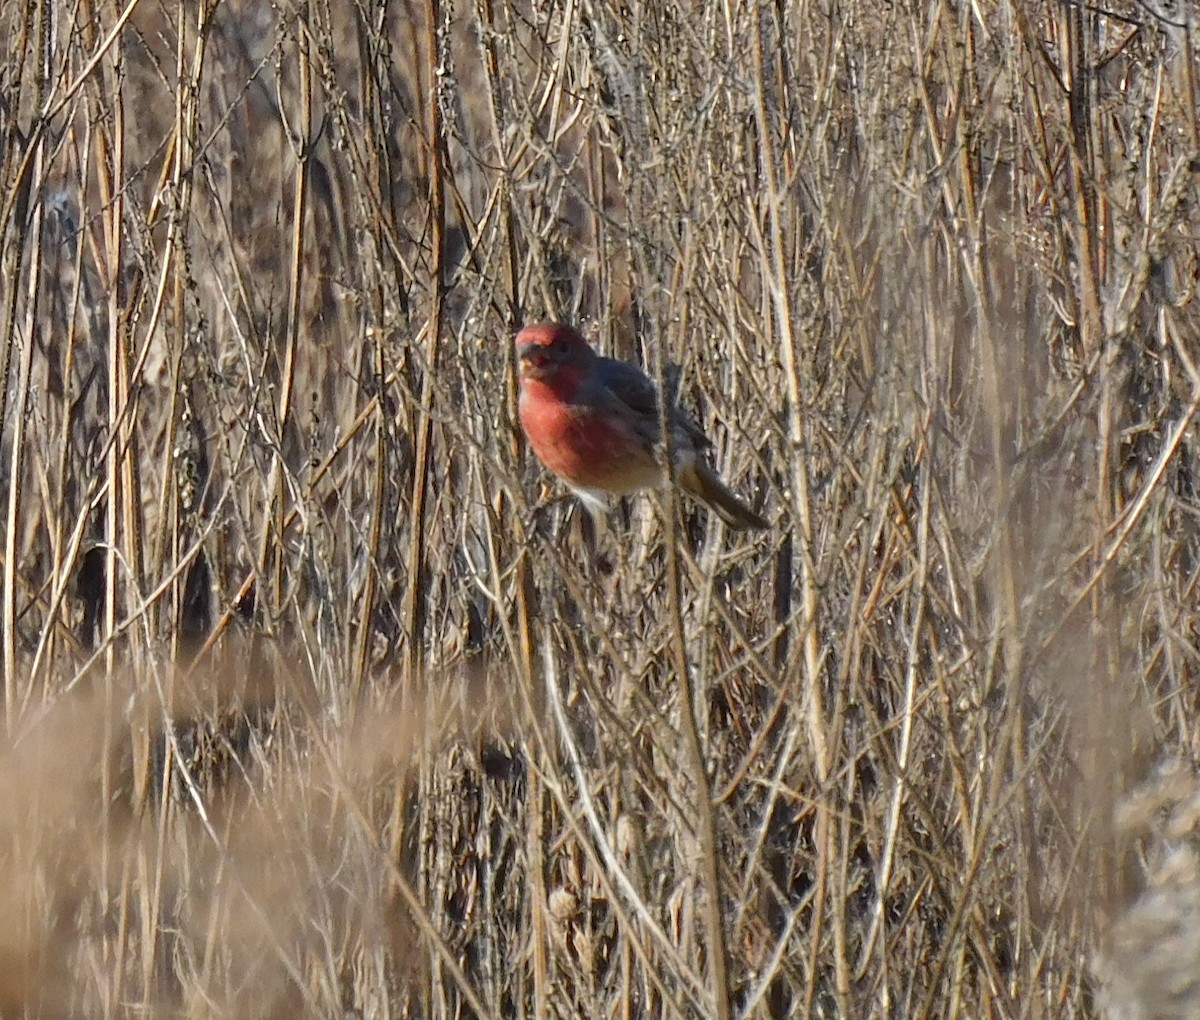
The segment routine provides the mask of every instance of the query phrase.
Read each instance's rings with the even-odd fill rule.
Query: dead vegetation
[[[1184,1017],[1200,1011],[1200,884],[1195,817],[1198,531],[1197,38],[1188,5],[1117,0],[1101,9],[1041,0],[911,3],[438,3],[91,0],[0,7],[0,197],[4,723],[0,762],[0,1016]],[[681,397],[715,437],[722,472],[773,521],[769,533],[735,540],[691,505],[644,497],[618,509],[595,556],[516,437],[509,339],[518,324],[547,317],[575,322],[608,351],[681,377]]]

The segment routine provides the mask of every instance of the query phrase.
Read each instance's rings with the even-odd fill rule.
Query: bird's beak
[[[525,378],[542,378],[551,373],[552,361],[541,346],[536,344],[529,344],[518,349],[517,354],[519,374]]]

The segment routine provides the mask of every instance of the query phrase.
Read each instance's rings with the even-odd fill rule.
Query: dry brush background
[[[1200,785],[1195,778],[1200,520],[1195,462],[1200,401],[1198,41],[1189,4],[1112,1],[1101,9],[1051,0],[780,0],[776,3],[237,0],[25,2],[0,7],[0,194],[4,722],[0,772],[0,1016],[1184,1017],[1200,1012]],[[521,321],[576,322],[607,351],[680,376],[680,397],[713,433],[722,470],[774,523],[769,533],[734,538],[691,505],[646,496],[619,507],[596,550],[516,436],[510,336]]]

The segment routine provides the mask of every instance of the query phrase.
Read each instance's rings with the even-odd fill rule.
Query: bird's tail
[[[735,530],[757,529],[762,530],[768,527],[768,522],[738,498],[706,464],[697,462],[679,466],[677,479],[681,487],[715,511],[728,526]]]

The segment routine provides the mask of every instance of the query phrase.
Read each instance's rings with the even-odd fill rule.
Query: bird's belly
[[[662,477],[661,469],[651,452],[631,427],[599,417],[574,413],[543,414],[523,408],[522,418],[531,447],[545,467],[572,486],[622,494],[658,485]]]

